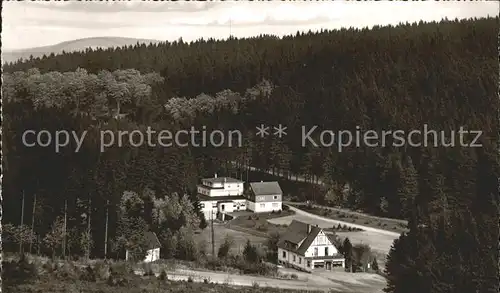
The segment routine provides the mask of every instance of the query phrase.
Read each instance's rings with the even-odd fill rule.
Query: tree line
[[[489,18],[399,25],[395,26],[302,33],[281,39],[268,36],[220,41],[177,42],[70,53],[14,63],[6,66],[3,89],[4,113],[4,182],[6,221],[18,225],[34,219],[37,235],[47,235],[55,222],[90,232],[95,243],[92,254],[103,256],[105,248],[103,223],[107,223],[110,240],[127,234],[120,205],[126,191],[138,194],[148,211],[155,210],[154,199],[179,202],[186,194],[192,204],[181,204],[190,215],[196,214],[195,186],[199,179],[222,170],[227,172],[250,165],[266,170],[279,169],[322,178],[334,195],[317,199],[319,203],[361,209],[373,214],[409,219],[410,231],[395,242],[387,267],[389,278],[388,292],[472,292],[492,292],[498,283],[498,257],[494,253],[498,237],[497,142],[498,130],[496,84],[498,65],[495,53],[497,18]],[[347,147],[340,153],[334,148],[301,147],[301,126],[318,126],[319,130],[355,130],[359,127],[376,131],[421,129],[425,123],[434,130],[450,133],[460,127],[482,131],[481,148],[449,147]],[[97,147],[100,130],[144,129],[148,126],[171,130],[205,126],[210,129],[238,129],[244,134],[245,142],[241,148],[183,148],[113,147],[101,153]],[[21,144],[21,135],[25,129],[48,129],[54,131],[61,128],[78,131],[90,130],[81,151],[65,150],[61,153],[42,148],[27,148]],[[283,139],[255,137],[255,125],[288,125],[288,135]],[[79,221],[83,209],[92,220],[90,229]],[[159,227],[152,217],[141,216],[150,228]],[[194,226],[173,216],[168,221],[182,223],[176,227]],[[455,265],[459,262],[465,263],[459,270]],[[63,214],[66,219],[56,221]]]

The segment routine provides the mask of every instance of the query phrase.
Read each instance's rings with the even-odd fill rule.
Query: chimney
[[[216,172],[214,178],[217,178],[217,174]]]

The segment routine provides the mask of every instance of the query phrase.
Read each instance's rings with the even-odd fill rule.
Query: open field
[[[228,236],[232,239],[234,243],[231,249],[230,253],[236,255],[241,255],[241,251],[242,252],[247,241],[247,239],[251,241],[253,245],[259,246],[264,244],[268,240],[264,237],[261,237],[228,228],[222,223],[214,223],[215,249],[215,253],[217,253],[218,249],[223,242],[226,236]],[[206,248],[207,254],[211,255],[212,250],[211,245],[211,231],[210,225],[200,233],[194,235],[196,243],[206,242]]]
[[[278,233],[281,234],[285,232],[287,228],[287,225],[277,225],[270,222],[267,220],[289,216],[293,215],[294,211],[287,210],[280,213],[263,213],[240,216],[230,221],[227,226],[229,228],[248,233],[257,236],[268,237],[274,233]]]
[[[286,232],[289,224],[275,224],[268,220],[292,216],[296,213],[290,210],[286,210],[281,213],[268,213],[252,214],[238,217],[230,221],[226,226],[231,229],[250,234],[259,237],[264,237],[266,238],[275,233],[279,233],[281,235]],[[350,227],[343,225],[332,225],[324,230],[328,232],[347,232],[362,231],[362,229]]]

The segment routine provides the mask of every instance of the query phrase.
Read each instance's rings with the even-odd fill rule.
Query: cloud
[[[227,37],[230,31],[234,37],[247,37],[265,34],[286,35],[302,31],[326,29],[337,29],[343,27],[369,27],[375,25],[397,24],[401,22],[430,21],[437,21],[445,17],[450,19],[459,18],[493,16],[498,15],[498,2],[374,2],[330,1],[308,2],[270,1],[261,2],[237,1],[225,2],[153,2],[149,1],[119,2],[66,2],[52,2],[4,2],[2,13],[3,20],[2,47],[12,49],[49,45],[79,38],[107,36],[143,38],[165,40],[174,40],[182,37],[186,40],[214,37]]]
[[[48,2],[42,1],[35,1],[28,4],[39,8],[43,8],[53,10],[79,12],[106,13],[115,12],[124,12],[128,11],[139,12],[150,12],[154,13],[173,12],[182,12],[186,13],[191,12],[207,11],[224,3],[219,2],[183,1],[121,1],[117,2],[113,1],[106,2],[100,1],[57,1],[59,2],[52,1]]]

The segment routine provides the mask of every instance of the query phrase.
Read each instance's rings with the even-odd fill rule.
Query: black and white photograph
[[[306,293],[497,293],[500,289],[500,214],[499,1],[147,1],[2,1],[1,45],[2,68],[1,181],[1,292],[12,293]]]

